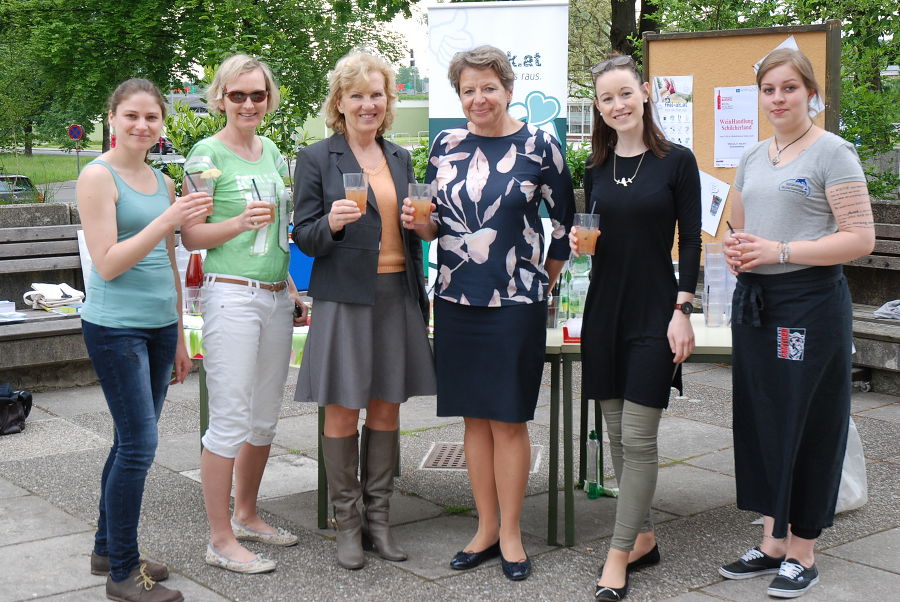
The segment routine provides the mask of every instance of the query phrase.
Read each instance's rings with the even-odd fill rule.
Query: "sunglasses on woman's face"
[[[228,98],[232,102],[238,104],[243,104],[248,97],[255,103],[259,103],[265,101],[268,96],[268,91],[264,90],[259,90],[248,93],[239,91],[224,92],[224,96]]]

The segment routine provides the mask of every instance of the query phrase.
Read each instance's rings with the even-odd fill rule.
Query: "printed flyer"
[[[714,87],[714,166],[723,168],[736,167],[744,151],[750,146],[758,141],[758,111],[757,107],[758,89],[755,85],[734,87]]]
[[[668,140],[693,150],[693,106],[692,97],[693,75],[684,76],[659,76],[653,77],[652,87],[653,101],[655,105],[658,119],[658,124]]]

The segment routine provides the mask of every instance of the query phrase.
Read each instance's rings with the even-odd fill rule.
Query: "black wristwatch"
[[[693,304],[689,302],[685,302],[680,304],[676,303],[673,309],[680,310],[684,314],[688,316],[693,313],[694,309]]]

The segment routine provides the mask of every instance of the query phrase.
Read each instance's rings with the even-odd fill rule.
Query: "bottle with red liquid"
[[[189,260],[185,275],[185,281],[183,311],[188,314],[196,315],[200,315],[200,290],[203,280],[202,258],[199,251],[192,251]]]

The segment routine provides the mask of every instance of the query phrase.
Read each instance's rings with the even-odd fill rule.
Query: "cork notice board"
[[[754,64],[792,35],[799,48],[812,62],[816,77],[823,89],[820,93],[826,108],[813,119],[816,124],[832,132],[838,132],[840,89],[840,20],[832,20],[820,25],[661,34],[648,32],[643,35],[645,77],[650,82],[654,76],[693,76],[693,150],[700,170],[733,185],[736,168],[714,168],[714,87],[755,85]],[[725,222],[731,215],[730,203],[727,199],[725,208],[716,237],[702,233],[703,243],[722,239],[727,228]],[[773,129],[763,114],[758,111],[759,140],[773,136]]]

